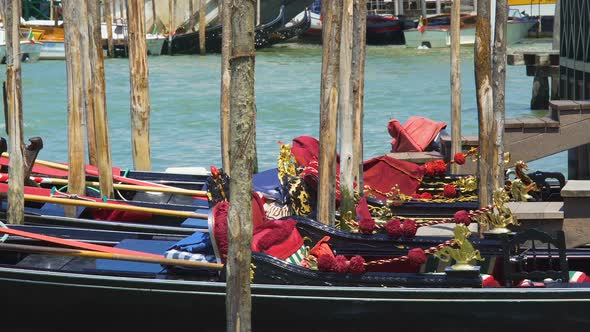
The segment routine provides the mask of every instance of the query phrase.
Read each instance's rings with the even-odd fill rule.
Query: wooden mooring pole
[[[68,179],[68,192],[72,194],[83,195],[85,190],[85,176],[84,172],[85,168],[84,161],[85,156],[84,135],[82,128],[85,104],[84,99],[84,88],[83,65],[82,56],[88,56],[81,53],[81,45],[80,40],[83,38],[88,38],[88,33],[87,24],[84,19],[86,12],[86,6],[80,6],[79,1],[73,0],[63,0],[64,35],[67,79],[68,137],[68,162],[69,166]],[[75,207],[63,207],[67,216],[75,216]]]
[[[231,83],[230,87],[231,119],[230,145],[231,149],[231,165],[232,175],[230,179],[230,206],[228,214],[228,242],[226,307],[227,331],[251,331],[251,297],[250,284],[251,272],[252,210],[252,172],[254,167],[255,155],[254,149],[256,136],[255,127],[256,110],[255,105],[254,82],[255,51],[254,44],[255,10],[254,1],[232,1],[231,5],[227,5],[231,14],[231,54],[230,61]]]
[[[111,8],[111,1],[115,0],[104,0],[104,9],[105,21],[107,33],[107,53],[108,57],[114,57],[114,53],[113,36],[112,32],[113,14]],[[100,46],[102,51],[102,38],[101,36]]]
[[[478,144],[479,148],[478,169],[478,190],[480,207],[484,207],[492,204],[494,186],[492,166],[493,167],[494,136],[492,132],[493,120],[493,104],[491,80],[491,49],[490,0],[479,0],[477,4],[477,16],[474,60],[475,64],[475,78],[478,115],[479,139]],[[484,231],[483,227],[480,227],[480,232]]]
[[[354,158],[353,148],[354,140],[353,132],[354,124],[352,82],[353,78],[352,74],[353,34],[353,15],[354,5],[353,0],[342,0],[342,11],[340,49],[339,60],[340,60],[339,71],[339,101],[338,101],[340,129],[340,206],[341,216],[350,216],[355,217],[354,184],[353,165],[358,163]],[[347,228],[346,223],[341,221],[340,228]]]
[[[93,81],[95,76],[91,67],[91,60],[89,55],[94,52],[90,48],[90,21],[93,19],[88,11],[89,7],[90,7],[88,3],[94,0],[89,0],[81,3],[82,9],[81,7],[82,16],[79,22],[81,24],[80,29],[86,30],[80,34],[80,50],[81,54],[84,85],[85,122],[86,128],[86,139],[88,147],[88,162],[90,165],[97,166],[97,157],[96,140],[94,114]]]
[[[342,18],[342,0],[324,0],[322,4],[323,29],[322,33],[323,45],[320,112],[319,182],[318,191],[317,216],[319,221],[332,226],[335,222],[335,191],[337,139],[338,124],[339,76],[340,39]]]
[[[451,15],[451,83],[450,81],[451,89],[451,159],[457,153],[462,151],[462,139],[461,132],[462,116],[461,91],[462,87],[461,83],[460,34],[460,25],[461,5],[460,0],[454,0],[452,4]],[[459,164],[451,163],[451,174],[460,174]]]
[[[6,60],[7,94],[8,118],[9,148],[11,156],[9,162],[9,177],[10,179],[8,187],[8,222],[11,224],[24,224],[24,154],[23,131],[22,96],[21,62],[20,41],[20,22],[21,4],[21,0],[4,0],[4,26],[6,30]]]
[[[206,53],[206,6],[206,0],[200,0],[199,15],[199,50],[201,55],[205,55]]]
[[[508,9],[507,0],[496,0],[496,9],[492,63],[492,75],[493,115],[493,121],[491,130],[492,150],[491,154],[492,160],[492,168],[493,180],[492,185],[495,191],[504,188],[504,132],[505,110],[505,93],[507,56],[507,31]]]
[[[130,105],[132,130],[132,147],[134,168],[138,170],[151,170],[150,141],[150,109],[149,86],[149,74],[147,53],[145,19],[145,5],[144,0],[128,0],[129,55],[130,85],[130,97],[131,101]]]
[[[194,31],[195,22],[194,11],[194,1],[192,0],[188,0],[189,10],[189,31]],[[198,1],[200,0],[196,0]]]
[[[157,16],[155,0],[151,0],[152,18],[152,24],[151,30],[154,35],[157,31]]]
[[[353,27],[353,52],[352,56],[353,96],[354,121],[353,130],[353,158],[355,162],[353,166],[353,174],[361,195],[363,194],[363,175],[364,145],[363,139],[364,103],[364,76],[366,48],[366,27],[367,5],[367,0],[354,0]]]
[[[89,56],[91,68],[92,79],[91,96],[94,107],[94,122],[97,165],[99,170],[99,179],[101,196],[111,198],[113,194],[112,164],[109,140],[106,104],[105,74],[101,32],[100,11],[100,0],[89,0],[87,4],[89,21],[88,23],[89,31]]]
[[[168,36],[168,54],[172,56],[172,40],[175,28],[174,27],[174,18],[175,14],[176,0],[169,0],[169,18],[168,31],[169,35]]]
[[[229,93],[231,78],[229,67],[230,48],[231,36],[231,27],[230,0],[218,0],[218,2],[222,17],[222,43],[221,66],[220,122],[221,144],[221,148],[222,166],[225,173],[231,176],[230,153],[230,110]]]

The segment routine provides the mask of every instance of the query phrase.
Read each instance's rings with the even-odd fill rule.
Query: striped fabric
[[[266,216],[268,220],[275,220],[290,215],[289,206],[287,205],[283,205],[277,203],[277,202],[274,202],[270,203],[265,203],[264,205],[264,209],[266,212]]]
[[[215,255],[205,255],[198,253],[192,253],[184,251],[180,251],[175,249],[172,249],[165,252],[165,257],[169,259],[178,259],[191,261],[208,262],[216,262]]]
[[[292,255],[285,260],[289,263],[296,265],[300,265],[303,261],[306,256],[307,258],[308,252],[307,247],[304,245]]]
[[[572,283],[581,283],[586,282],[587,276],[584,272],[578,271],[569,271],[569,282]]]

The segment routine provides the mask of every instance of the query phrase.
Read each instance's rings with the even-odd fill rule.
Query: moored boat
[[[333,272],[301,266],[260,251],[252,254],[252,316],[255,330],[276,330],[278,323],[294,329],[311,326],[323,330],[372,329],[391,328],[391,321],[383,318],[396,312],[395,325],[408,326],[421,321],[421,328],[455,331],[458,324],[467,329],[489,325],[495,328],[529,328],[542,329],[556,324],[563,328],[575,328],[590,323],[584,305],[590,303],[590,285],[584,270],[574,271],[569,282],[555,281],[517,287],[502,287],[488,282],[490,276],[469,272],[457,273],[427,272],[416,266],[404,272]],[[92,319],[96,313],[116,318],[116,325],[131,323],[152,328],[161,324],[173,328],[194,326],[194,310],[207,319],[201,324],[204,330],[218,330],[225,325],[226,280],[223,268],[212,265],[210,269],[181,267],[177,261],[156,261],[149,263],[139,260],[138,256],[148,255],[155,258],[181,241],[181,237],[172,235],[65,228],[9,225],[9,232],[16,232],[0,244],[0,291],[14,302],[3,310],[8,317],[17,317],[25,304],[36,303],[26,311],[37,318],[28,322],[5,320],[4,326],[30,327],[40,323],[50,327],[64,320],[61,314],[65,312],[83,320]],[[383,239],[381,256],[398,255],[402,247],[429,247],[443,239],[422,238],[405,242]],[[364,252],[359,251],[367,236],[357,235],[357,245],[337,244],[331,246],[335,253],[350,249],[346,255],[366,255],[367,259],[375,257],[367,253],[372,243],[367,241]],[[477,241],[473,241],[485,257],[503,257],[505,253],[497,240]],[[300,219],[297,227],[314,242],[322,236],[337,236],[338,231],[331,229],[313,234],[302,229],[315,226]],[[577,267],[588,267],[588,251],[569,251],[569,262],[579,261]],[[119,252],[128,250],[125,260],[112,260]],[[526,251],[521,253],[521,259],[539,258]],[[84,247],[98,244],[92,250],[97,256]],[[162,320],[169,314],[176,318]],[[544,254],[544,262],[552,259]],[[44,240],[34,239],[43,234]],[[76,252],[84,252],[84,258]]]
[[[407,47],[418,48],[416,47],[427,48],[439,48],[450,47],[451,40],[450,23],[450,14],[441,14],[422,19],[422,24],[415,28],[409,29],[404,31],[405,38]],[[517,43],[527,37],[529,29],[535,24],[534,20],[528,17],[510,17],[507,26],[507,44],[509,45]],[[475,41],[475,27],[477,16],[473,14],[467,14],[465,13],[461,14],[460,45],[474,45]]]
[[[21,56],[21,60],[25,62],[35,62],[40,59],[41,51],[44,44],[40,42],[37,42],[30,38],[29,34],[29,30],[24,32],[21,30],[20,50]],[[5,63],[6,59],[6,33],[3,27],[0,25],[0,63]]]
[[[373,14],[368,14],[366,20],[366,40],[367,44],[380,45],[386,45],[393,44],[402,45],[405,43],[403,31],[404,29],[404,21],[398,19],[392,16]]]

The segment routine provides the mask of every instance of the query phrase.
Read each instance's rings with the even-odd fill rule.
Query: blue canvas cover
[[[278,171],[277,167],[272,169],[266,170],[256,174],[253,177],[253,189],[257,192],[262,193],[265,198],[269,198],[274,200],[281,204],[285,204],[287,200],[287,194],[284,189],[279,180],[278,175]]]

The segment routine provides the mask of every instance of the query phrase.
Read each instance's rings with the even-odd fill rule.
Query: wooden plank
[[[556,65],[557,66],[545,66],[531,65],[527,65],[526,68],[526,72],[527,76],[544,77],[550,77],[555,75],[559,75],[560,71],[560,67]]]
[[[522,53],[513,53],[507,55],[507,61],[508,65],[518,66],[519,65],[525,65],[524,56]]]
[[[363,175],[364,145],[363,141],[364,131],[363,125],[364,113],[364,81],[366,50],[366,30],[367,0],[354,0],[354,19],[353,38],[355,41],[353,45],[353,58],[352,62],[353,68],[353,83],[354,121],[355,121],[353,134],[354,138],[354,157],[355,163],[353,173],[356,177],[355,181],[357,182],[359,188],[363,188]]]
[[[560,111],[563,110],[579,110],[581,106],[582,105],[576,102],[577,101],[569,100],[550,100],[549,103],[549,107],[552,109]]]
[[[590,100],[576,100],[575,103],[579,105],[581,110],[590,110]]]
[[[559,121],[556,121],[549,117],[541,117],[539,119],[545,122],[545,127],[548,128],[559,128],[560,124]]]
[[[505,122],[504,127],[507,129],[522,129],[523,127],[523,123],[520,119],[516,118],[509,118],[511,119],[506,119]]]

